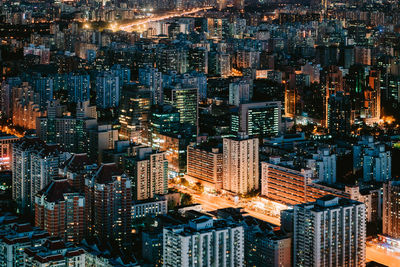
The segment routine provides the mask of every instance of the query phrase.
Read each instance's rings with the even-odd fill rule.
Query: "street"
[[[400,266],[400,257],[397,256],[393,253],[377,247],[377,244],[375,244],[367,243],[366,250],[366,258],[367,262],[372,261],[374,261],[391,267],[395,267]]]
[[[176,188],[180,191],[191,195],[194,203],[202,204],[204,211],[211,211],[224,208],[231,207],[242,207],[239,205],[235,205],[234,202],[222,197],[204,194],[194,193],[190,190],[182,188]],[[251,216],[261,220],[266,221],[272,224],[280,226],[280,219],[275,217],[269,216],[262,213],[251,210],[243,206],[245,212],[246,212]]]

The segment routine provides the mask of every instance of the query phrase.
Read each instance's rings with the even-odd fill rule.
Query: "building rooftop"
[[[97,183],[104,184],[111,182],[112,182],[112,177],[115,176],[119,176],[123,174],[122,170],[118,168],[118,166],[114,163],[107,163],[99,166],[97,170],[96,170],[94,174],[95,180]]]
[[[341,207],[347,207],[359,205],[364,205],[363,203],[353,200],[345,198],[341,198],[336,196],[331,195],[327,195],[318,199],[314,202],[305,203],[296,205],[295,207],[301,207],[312,211],[319,212],[330,209],[333,209]]]
[[[64,194],[71,193],[75,193],[77,192],[70,184],[66,178],[60,178],[52,180],[47,186],[46,186],[40,191],[39,191],[37,195],[40,196],[44,196],[46,201],[51,202],[56,202],[63,201],[64,199]]]
[[[84,169],[85,166],[88,165],[92,164],[93,162],[88,156],[86,153],[82,153],[80,154],[74,154],[59,167],[61,168],[65,168],[69,171],[72,172],[76,172]]]

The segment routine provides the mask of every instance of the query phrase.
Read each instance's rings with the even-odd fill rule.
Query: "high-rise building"
[[[101,108],[105,108],[118,107],[120,102],[120,95],[121,91],[122,83],[119,76],[110,72],[104,72],[96,77],[96,101],[97,107]]]
[[[400,203],[400,181],[388,181],[383,184],[383,194],[382,225],[382,233],[391,237],[396,238],[400,238],[400,215],[399,211]]]
[[[0,171],[7,170],[11,168],[12,148],[12,144],[18,140],[19,139],[17,136],[4,133],[0,131]]]
[[[364,203],[366,207],[366,218],[367,222],[376,222],[382,219],[382,198],[383,192],[381,186],[370,187],[364,188],[360,191],[360,186],[355,185],[353,186],[345,186],[345,192],[349,194],[349,198],[360,202]]]
[[[21,85],[21,79],[18,77],[10,77],[1,83],[0,100],[0,106],[1,118],[12,118],[13,102],[14,87],[17,87]]]
[[[318,149],[317,153],[313,154],[311,159],[307,160],[307,165],[310,169],[315,170],[315,177],[321,182],[328,184],[336,184],[336,154],[332,152],[329,147],[325,147]]]
[[[183,87],[179,85],[179,84],[172,88],[168,88],[168,91],[165,91],[166,97],[167,97],[166,101],[177,109],[180,115],[180,123],[187,123],[193,126],[198,126],[198,101],[199,103],[198,88],[196,87]]]
[[[294,206],[294,241],[293,266],[365,266],[366,256],[366,229],[365,206],[363,203],[348,199],[331,196],[325,196],[315,201]]]
[[[131,219],[132,197],[132,183],[129,177],[124,174],[117,167],[115,163],[103,164],[96,170],[92,176],[85,179],[85,193],[87,222],[89,234],[93,234],[103,242],[114,242],[120,246],[129,239],[131,232]]]
[[[168,162],[166,158],[166,152],[156,152],[150,147],[139,146],[133,148],[134,152],[133,155],[124,159],[126,172],[132,177],[132,191],[134,200],[144,200],[153,198],[157,195],[162,195],[168,193]]]
[[[281,230],[273,230],[271,226],[264,229],[264,224],[250,223],[243,222],[243,225],[245,233],[245,266],[272,266],[276,267],[281,266],[292,266],[292,238],[290,234],[288,234]]]
[[[66,178],[68,181],[77,192],[84,192],[85,178],[91,176],[93,172],[97,169],[97,164],[94,163],[95,159],[91,159],[86,153],[81,153],[79,154],[74,154],[67,160],[60,165],[59,170],[59,175]]]
[[[150,89],[152,98],[152,104],[162,104],[164,100],[163,91],[163,80],[162,73],[157,70],[159,69],[155,68],[152,68],[148,66],[144,67],[146,68],[140,68],[139,71],[139,83],[146,86]]]
[[[252,92],[252,86],[249,81],[245,80],[240,80],[229,84],[229,104],[232,105],[239,106],[240,104],[244,104],[249,102],[251,98]]]
[[[121,137],[126,140],[130,140],[131,142],[142,143],[147,144],[149,138],[147,132],[150,109],[152,101],[151,98],[152,98],[151,91],[135,84],[129,84],[124,86],[124,89],[122,94],[119,121],[121,125],[120,132]]]
[[[158,133],[178,133],[181,126],[180,121],[180,114],[176,108],[170,105],[165,104],[163,105],[158,105],[151,108],[150,116],[149,129],[150,135],[154,135]]]
[[[35,123],[37,118],[43,115],[43,111],[39,104],[39,96],[32,88],[28,83],[24,82],[13,90],[12,113],[12,120],[14,125],[19,126],[26,129],[36,129],[36,125]]]
[[[111,67],[110,72],[114,75],[119,77],[119,79],[121,87],[125,84],[129,83],[131,80],[131,71],[129,68],[122,66],[118,64],[116,64]]]
[[[189,221],[188,225],[182,225],[165,227],[163,231],[163,266],[167,267],[178,266],[224,266],[237,267],[244,266],[244,234],[243,227],[232,222],[221,220],[214,220],[206,215]]]
[[[387,181],[392,178],[391,175],[391,152],[386,150],[385,146],[386,145],[382,144],[377,146],[373,149],[367,149],[364,154],[363,159],[363,177],[364,181],[372,181],[383,182]]]
[[[90,99],[90,76],[87,74],[74,74],[72,73],[67,76],[67,81],[68,101],[71,102],[82,102],[89,101]]]
[[[39,76],[41,77],[34,77],[33,82],[35,92],[38,93],[39,97],[39,104],[43,107],[45,107],[48,101],[52,100],[54,96],[54,82],[53,77],[47,76],[49,77],[43,77]]]
[[[36,131],[39,138],[49,143],[55,143],[63,146],[66,151],[76,153],[90,152],[91,155],[95,155],[97,151],[90,151],[91,146],[90,145],[89,130],[97,130],[97,120],[95,116],[95,106],[88,106],[89,102],[77,103],[76,116],[73,116],[69,113],[60,114],[58,110],[62,108],[57,101],[52,101],[48,103],[47,116],[37,118],[36,123]]]
[[[58,176],[58,167],[61,162],[66,161],[67,153],[62,152],[57,145],[48,145],[39,139],[34,137],[24,137],[13,144],[12,163],[12,182],[13,198],[16,202],[21,212],[30,211],[33,207],[34,195],[38,192],[54,178]]]
[[[208,72],[208,50],[203,47],[196,47],[189,50],[189,70],[194,71],[201,73],[207,74]]]
[[[174,177],[178,175],[183,175],[186,173],[187,151],[187,146],[192,142],[196,141],[196,128],[190,125],[182,125],[178,128],[178,132],[155,132],[155,131],[151,133],[152,137],[151,145],[153,149],[165,152],[167,152],[166,157],[168,161],[169,173],[170,177]]]
[[[335,94],[330,96],[328,102],[328,108],[327,123],[328,129],[330,134],[334,136],[342,136],[350,134],[351,120],[351,102],[349,96],[344,94],[343,92],[338,92]]]
[[[85,207],[85,200],[84,196],[78,193],[70,184],[66,178],[59,178],[53,180],[45,187],[35,195],[35,226],[45,229],[50,235],[59,237],[64,239],[64,241],[79,243],[84,238],[85,230],[85,219],[84,215]]]
[[[238,113],[232,114],[231,121],[231,131],[236,134],[240,132],[243,132],[250,136],[260,135],[261,136],[274,136],[278,135],[281,131],[281,102],[278,101],[274,102],[261,102],[242,104],[239,105]]]
[[[187,179],[195,182],[199,182],[206,187],[214,190],[218,189],[222,189],[223,169],[223,156],[222,151],[220,147],[202,143],[197,145],[196,144],[192,144],[187,147]]]
[[[340,91],[343,91],[343,76],[342,72],[339,68],[339,67],[331,65],[326,67],[321,71],[320,78],[321,83],[323,91],[324,100],[323,107],[324,116],[323,117],[324,121],[324,125],[327,126],[328,118],[328,102],[331,95],[335,94]]]
[[[239,138],[223,138],[223,189],[238,194],[245,194],[253,190],[259,190],[259,140],[256,138],[250,138],[242,134]]]

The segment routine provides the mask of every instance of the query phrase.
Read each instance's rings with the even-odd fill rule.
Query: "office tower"
[[[60,237],[65,241],[78,243],[84,238],[85,226],[85,220],[84,216],[85,206],[85,200],[84,196],[78,193],[70,184],[66,178],[57,178],[52,180],[49,184],[36,194],[34,202],[35,206],[35,226],[45,230],[51,235]]]
[[[162,73],[158,71],[158,69],[147,66],[144,68],[140,68],[139,71],[139,83],[148,87],[150,90],[152,94],[152,104],[162,104],[164,100],[163,91],[163,80]]]
[[[344,136],[350,134],[351,126],[351,101],[348,95],[346,95],[342,92],[338,92],[335,94],[330,96],[328,102],[328,114],[327,119],[328,119],[327,123],[329,132],[332,136]]]
[[[223,138],[223,189],[236,194],[245,194],[253,190],[259,190],[259,140],[256,138],[250,138],[242,134],[239,138]]]
[[[231,131],[236,134],[239,132],[243,132],[251,136],[257,135],[264,136],[274,136],[278,135],[281,131],[281,102],[277,101],[275,102],[259,102],[243,104],[239,104],[239,109],[237,114],[233,114],[231,118]]]
[[[152,136],[158,133],[178,133],[181,125],[180,122],[180,115],[177,109],[170,105],[165,104],[163,105],[158,105],[151,108],[149,124],[149,131]]]
[[[285,116],[288,117],[294,118],[299,112],[299,105],[300,99],[298,91],[296,87],[289,86],[291,85],[285,81],[282,81],[285,87]]]
[[[168,160],[169,174],[170,177],[182,176],[186,173],[187,153],[187,146],[192,142],[196,141],[196,129],[189,125],[188,127],[183,126],[179,128],[179,133],[169,133],[165,132],[161,133],[152,133],[152,148],[163,152],[167,152],[166,159]]]
[[[252,86],[250,82],[246,80],[240,80],[229,84],[229,102],[227,102],[231,105],[239,106],[240,104],[244,104],[249,102],[251,100],[252,90]]]
[[[198,101],[199,103],[198,88],[196,87],[181,87],[178,83],[175,87],[169,88],[165,91],[166,97],[165,102],[175,107],[178,111],[180,115],[180,123],[187,123],[193,126],[198,127]]]
[[[355,64],[355,55],[354,46],[344,46],[340,48],[340,63],[343,68],[348,69],[353,65]]]
[[[11,162],[12,156],[12,144],[18,140],[19,139],[17,136],[4,133],[0,131],[0,171],[9,170],[11,169],[11,165],[12,161]]]
[[[400,215],[399,211],[400,199],[400,181],[386,181],[383,185],[383,203],[382,226],[383,228],[382,233],[391,237],[396,238],[400,238]]]
[[[366,219],[365,218],[365,206],[363,203],[348,199],[331,196],[325,196],[315,201],[294,206],[294,253],[293,266],[299,266],[365,266]]]
[[[243,227],[232,222],[221,220],[214,220],[208,216],[203,216],[192,220],[186,225],[181,225],[168,227],[164,227],[163,234],[163,266],[169,267],[176,266],[224,266],[237,267],[244,266],[244,234]]]
[[[132,220],[142,219],[147,217],[150,216],[154,216],[163,215],[167,214],[168,208],[168,202],[166,197],[162,196],[156,196],[155,198],[138,201],[134,201],[132,205]]]
[[[113,162],[109,164],[103,164],[94,172],[92,176],[85,179],[85,192],[87,223],[87,228],[88,232],[98,238],[103,242],[114,242],[120,246],[129,239],[131,232],[131,218],[132,196],[132,183],[129,177],[122,173]]]
[[[323,113],[324,125],[327,126],[328,116],[328,102],[331,95],[335,94],[340,91],[343,91],[343,76],[341,70],[336,66],[330,66],[326,67],[321,71],[320,78],[324,98],[323,109],[324,115]]]
[[[89,101],[90,99],[90,76],[87,74],[76,74],[72,73],[67,75],[67,81],[68,101],[71,102],[82,102]]]
[[[219,146],[214,146],[210,144],[206,143],[200,144],[192,144],[187,147],[187,179],[196,182],[200,182],[204,186],[211,189],[215,190],[222,189],[223,169],[223,155],[221,150]]]
[[[97,107],[102,108],[106,108],[117,107],[119,106],[122,83],[119,76],[110,72],[104,72],[96,77],[96,103]]]
[[[62,152],[57,145],[48,145],[39,139],[34,137],[26,137],[19,140],[13,144],[12,153],[12,182],[13,198],[16,202],[21,212],[31,211],[35,194],[39,191],[58,175],[58,167],[60,163],[66,160],[67,153]]]
[[[126,171],[132,178],[132,191],[134,200],[144,200],[153,198],[157,195],[162,195],[168,193],[168,163],[165,152],[156,152],[150,147],[140,146],[142,147],[133,148],[135,151],[131,157],[125,157],[124,161]]]
[[[368,66],[370,66],[372,61],[370,60],[372,59],[371,55],[372,49],[369,47],[354,46],[354,60],[355,64],[360,64]]]
[[[152,99],[151,91],[143,87],[129,84],[125,86],[122,94],[119,121],[121,125],[120,134],[123,139],[138,143],[148,144],[148,133],[147,129]]]
[[[174,82],[179,83],[185,88],[189,88],[191,87],[198,88],[199,100],[203,101],[207,99],[207,77],[204,73],[196,72],[189,72],[191,73],[186,73],[179,75],[174,76]]]
[[[208,50],[203,47],[194,47],[196,48],[191,48],[189,51],[189,70],[191,71],[195,71],[201,73],[207,74],[208,72]]]

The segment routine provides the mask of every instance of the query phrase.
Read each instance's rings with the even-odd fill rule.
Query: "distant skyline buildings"
[[[397,187],[400,135],[400,72],[398,36],[400,31],[400,4],[391,2],[306,1],[301,4],[285,1],[213,0],[159,0],[22,1],[2,0],[0,5],[0,252],[0,265],[16,265],[147,266],[198,266],[366,266],[371,253],[379,252],[386,256],[373,258],[386,265],[397,245]]]

